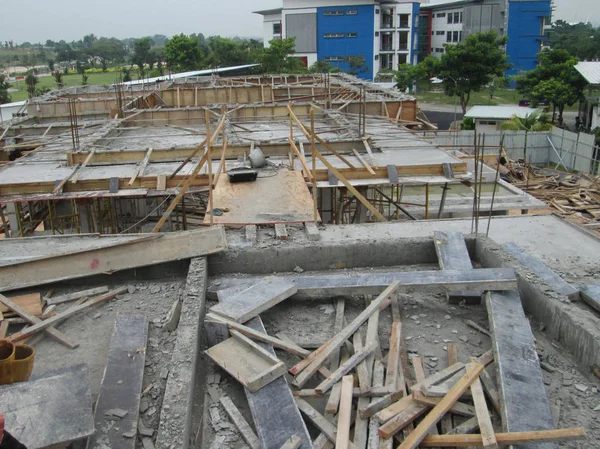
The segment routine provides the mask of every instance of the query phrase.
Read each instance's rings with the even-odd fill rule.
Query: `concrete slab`
[[[539,260],[512,242],[504,243],[504,248],[521,264],[531,270],[539,276],[558,293],[566,296],[572,301],[576,301],[580,299],[578,290],[566,282]]]
[[[94,425],[90,387],[87,366],[80,364],[38,376],[27,381],[0,387],[0,396],[2,400],[3,412],[6,422],[6,427],[14,437],[30,448],[39,448],[58,445],[62,448],[67,443],[85,438],[94,432]]]
[[[494,336],[493,343],[494,357],[498,367],[498,381],[502,407],[502,418],[504,431],[513,432],[554,429],[552,417],[531,328],[523,310],[518,292],[492,292],[485,295],[491,329]],[[554,443],[512,446],[515,449],[557,449],[558,445]]]
[[[591,283],[597,282],[598,257],[600,253],[600,241],[589,234],[576,228],[564,220],[552,215],[515,215],[517,216],[493,217],[489,237],[498,243],[514,242],[538,258],[558,274],[563,275],[567,281],[585,280]],[[471,218],[465,219],[379,223],[360,225],[351,225],[329,226],[321,230],[321,243],[361,241],[418,237],[432,237],[435,231],[456,231],[465,234],[471,233]],[[479,226],[487,226],[487,219],[482,219]]]

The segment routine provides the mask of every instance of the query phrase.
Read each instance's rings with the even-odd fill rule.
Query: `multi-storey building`
[[[420,59],[429,54],[439,57],[445,52],[444,44],[453,44],[463,41],[468,35],[492,30],[497,32],[499,36],[508,36],[508,42],[506,46],[506,53],[512,66],[506,73],[510,75],[533,69],[537,63],[537,55],[541,50],[544,41],[547,37],[546,32],[549,27],[552,7],[552,0],[464,0],[456,2],[426,6],[420,8],[419,55]]]
[[[349,57],[363,56],[366,64],[358,70],[358,77],[372,79],[382,69],[395,69],[401,63],[417,63],[418,24],[420,8],[420,2],[395,0],[283,0],[283,8],[256,12],[264,17],[264,34],[265,46],[271,39],[296,37],[296,55],[304,60],[305,64],[310,66],[318,61],[328,62],[344,70],[350,70]]]
[[[266,47],[272,39],[296,37],[296,54],[309,66],[318,61],[328,62],[346,71],[350,69],[349,58],[361,55],[365,60],[365,65],[357,76],[372,80],[381,69],[395,69],[402,63],[414,64],[429,54],[441,57],[445,50],[444,44],[456,44],[472,34],[493,30],[501,36],[508,36],[506,51],[512,66],[507,75],[530,70],[536,66],[538,54],[546,37],[545,33],[550,24],[552,0],[465,0],[437,5],[420,5],[425,2],[394,0],[283,0],[282,8],[255,12],[264,16],[264,38]]]

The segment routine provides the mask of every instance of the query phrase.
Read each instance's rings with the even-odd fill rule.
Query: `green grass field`
[[[471,93],[470,105],[490,105],[513,104],[517,104],[522,97],[515,89],[499,89],[494,92],[493,98],[490,99],[490,94],[488,90],[483,90]],[[413,94],[417,97],[418,101],[430,103],[453,105],[455,100],[454,97],[447,96],[442,92],[436,92],[429,90],[429,86],[425,85],[420,85],[416,94]]]
[[[106,85],[113,84],[116,80],[118,73],[112,72],[105,73],[98,73],[88,74],[88,85]],[[11,82],[12,88],[18,88],[19,91],[10,93],[12,101],[15,102],[25,100],[28,98],[25,82],[21,80],[17,82]],[[67,86],[78,86],[82,85],[82,78],[80,74],[63,75],[63,83]],[[39,82],[38,87],[40,89],[46,87],[53,89],[58,88],[54,77],[50,76],[44,76],[42,77],[38,77]]]

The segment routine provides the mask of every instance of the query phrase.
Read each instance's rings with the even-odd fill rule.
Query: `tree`
[[[166,42],[164,49],[164,58],[170,70],[178,72],[182,72],[194,70],[200,65],[202,57],[197,40],[182,34],[174,36]]]
[[[248,51],[244,51],[242,46],[231,39],[218,36],[211,36],[208,40],[208,49],[209,51],[206,60],[207,65],[211,67],[226,67],[247,64],[249,61],[249,56]]]
[[[427,66],[423,62],[416,65],[403,64],[399,65],[398,70],[393,72],[396,86],[399,90],[404,91],[407,89],[412,89],[418,80],[426,78],[428,74],[427,71]]]
[[[1,74],[0,75],[0,104],[10,103],[11,101],[11,97],[8,92],[8,90],[11,86],[8,81],[8,79],[5,75]]]
[[[34,75],[32,71],[29,71],[26,76],[25,79],[26,88],[28,93],[29,98],[33,98],[36,94],[37,85],[39,82],[38,78]]]
[[[493,31],[469,35],[464,42],[449,45],[445,45],[446,52],[442,55],[439,66],[435,67],[435,75],[442,79],[445,93],[449,96],[458,96],[463,113],[465,113],[472,93],[480,90],[491,82],[495,76],[501,76],[510,67],[507,62],[507,58],[502,47],[507,43],[507,37],[500,37]]]
[[[48,67],[51,72],[55,71],[54,70],[55,61],[52,59],[48,59],[47,62]]]
[[[507,121],[500,126],[504,130],[510,130],[525,131],[524,148],[524,160],[527,161],[528,132],[545,131],[552,129],[552,124],[550,123],[550,115],[536,111],[524,117],[520,117],[515,115],[508,121]]]
[[[122,67],[121,72],[122,70],[122,81],[124,82],[128,82],[132,80],[131,75],[131,69],[126,67]]]
[[[63,73],[59,71],[56,71],[52,73],[52,74],[57,84],[57,88],[61,90],[64,86],[63,79]]]
[[[551,102],[554,109],[558,109],[558,123],[562,124],[564,107],[573,104],[583,97],[584,88],[586,84],[584,79],[574,68],[578,61],[576,57],[571,56],[566,50],[558,49],[544,50],[538,55],[539,63],[537,67],[524,75],[516,78],[516,85],[518,92],[531,97],[536,102],[544,100]]]
[[[84,73],[82,73],[82,85],[87,85],[88,83],[88,78],[90,76]]]
[[[90,34],[83,37],[83,46],[86,48],[91,48],[93,44],[97,41],[97,37],[93,34]]]
[[[351,56],[347,57],[347,62],[349,67],[347,72],[353,75],[357,76],[362,73],[368,72],[369,68],[366,64],[366,59],[361,54],[357,56]]]
[[[265,48],[263,53],[260,58],[263,70],[268,73],[291,73],[300,71],[302,68],[302,64],[299,58],[291,56],[295,53],[295,37],[282,39],[274,39],[269,42],[269,48]]]
[[[593,60],[600,57],[600,28],[595,28],[589,23],[584,23],[570,24],[562,20],[557,20],[553,25],[549,35],[549,43],[551,48],[557,50],[565,50],[570,54],[584,60]]]
[[[333,66],[330,62],[324,61],[316,61],[314,64],[309,67],[309,72],[312,73],[335,73],[340,71],[340,69],[336,67]]]
[[[143,38],[134,40],[134,53],[132,58],[132,62],[140,68],[142,68],[144,64],[149,63],[151,60],[150,48],[152,47],[152,41],[150,37]]]

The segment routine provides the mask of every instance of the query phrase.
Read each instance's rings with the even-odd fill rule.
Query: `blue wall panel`
[[[543,17],[551,17],[551,4],[550,0],[544,1],[509,1],[508,31],[507,34],[508,38],[507,49],[506,53],[509,57],[509,63],[514,65],[507,71],[506,75],[512,75],[535,68],[537,64],[537,55],[539,51],[541,41],[545,38],[542,33]]]
[[[373,80],[374,36],[375,5],[361,5],[359,6],[342,6],[317,8],[317,34],[318,61],[324,61],[329,57],[364,56],[369,71],[359,74],[360,78]],[[343,70],[349,70],[349,65],[344,61],[336,61],[330,63]],[[343,33],[344,37],[336,38],[324,38],[325,34]],[[324,15],[328,11],[344,11],[344,15]],[[357,14],[347,14],[348,10],[356,10]],[[357,33],[357,37],[348,37],[348,33]]]

